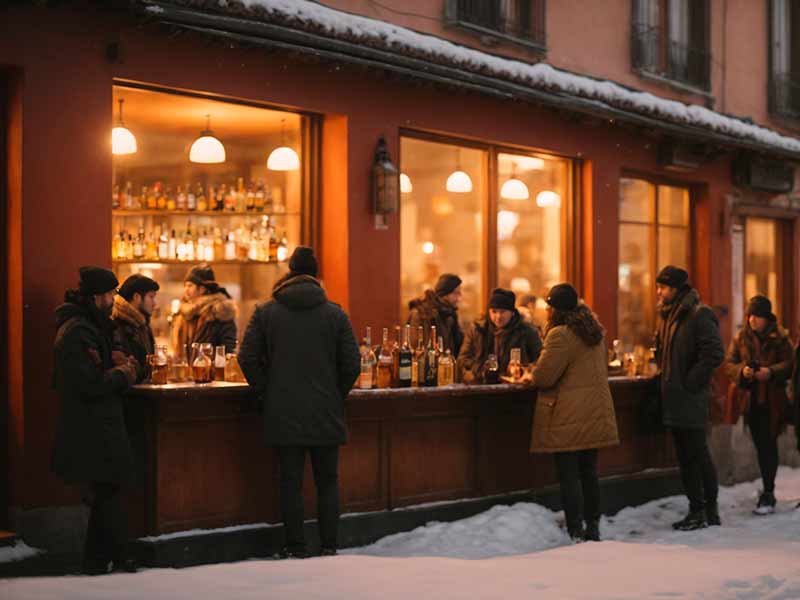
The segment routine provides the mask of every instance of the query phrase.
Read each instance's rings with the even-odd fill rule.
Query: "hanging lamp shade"
[[[224,163],[226,159],[225,149],[220,140],[213,136],[210,126],[210,115],[206,115],[207,119],[207,125],[205,130],[201,132],[201,136],[194,141],[191,147],[189,157],[190,161],[196,163],[209,164]]]
[[[122,115],[123,99],[119,99],[119,114],[117,124],[112,130],[112,153],[116,155],[132,154],[137,152],[137,142],[135,137],[131,131],[124,126]]]
[[[413,186],[411,181],[409,177],[405,173],[401,173],[399,177],[400,183],[400,191],[405,194],[413,192]]]
[[[457,170],[451,173],[446,182],[446,191],[454,193],[468,193],[472,191],[473,187],[471,179],[468,174],[461,170]]]
[[[537,206],[542,208],[553,207],[560,207],[560,195],[553,191],[549,190],[545,190],[538,193],[536,198],[536,202]]]
[[[521,156],[517,158],[516,164],[518,168],[523,171],[538,170],[543,170],[545,167],[545,162],[542,158],[526,156]]]
[[[503,184],[500,194],[502,198],[514,200],[527,200],[530,196],[528,188],[526,184],[520,180],[512,177]]]
[[[300,163],[298,155],[292,148],[286,146],[282,146],[273,150],[270,154],[267,161],[267,169],[275,171],[291,171],[300,169]]]

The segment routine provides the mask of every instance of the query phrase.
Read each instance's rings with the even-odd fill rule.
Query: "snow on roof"
[[[744,139],[785,151],[800,152],[800,140],[783,135],[773,130],[722,114],[696,104],[688,104],[659,97],[650,93],[633,90],[611,81],[597,79],[564,71],[542,62],[531,64],[490,54],[454,43],[441,38],[375,19],[340,11],[309,0],[177,0],[181,4],[246,16],[266,21],[282,21],[296,27],[333,37],[379,47],[456,66],[464,70],[513,81],[533,88],[570,95],[601,102],[613,107],[683,125],[693,126]]]

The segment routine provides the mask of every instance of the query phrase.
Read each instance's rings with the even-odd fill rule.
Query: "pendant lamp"
[[[112,153],[116,155],[132,154],[137,152],[137,142],[135,136],[124,126],[122,114],[124,100],[119,98],[119,114],[117,124],[112,130]]]
[[[206,115],[207,121],[206,129],[201,132],[201,136],[194,141],[191,147],[189,158],[191,162],[198,163],[209,164],[224,163],[226,159],[225,149],[220,140],[213,136],[210,126],[210,115]]]
[[[300,166],[299,158],[295,150],[290,147],[286,146],[285,139],[285,119],[281,119],[281,146],[273,150],[270,154],[267,161],[267,169],[275,171],[291,171],[298,170]]]
[[[512,162],[511,178],[503,184],[500,194],[502,198],[514,200],[527,200],[530,196],[528,188],[524,182],[516,178],[516,164]]]
[[[555,207],[560,207],[560,195],[553,191],[549,190],[545,190],[538,193],[536,198],[536,202],[537,206],[542,208]]]
[[[468,193],[472,191],[473,185],[470,176],[461,169],[460,160],[460,149],[456,149],[457,157],[457,167],[455,171],[450,174],[446,182],[446,191],[454,193]]]

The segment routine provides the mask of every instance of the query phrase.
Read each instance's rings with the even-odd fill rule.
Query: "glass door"
[[[794,285],[794,266],[792,258],[792,221],[757,217],[747,217],[745,226],[744,302],[746,307],[748,299],[758,294],[766,295],[773,303],[773,311],[781,325],[790,331],[794,330],[794,313],[792,305],[792,293]]]

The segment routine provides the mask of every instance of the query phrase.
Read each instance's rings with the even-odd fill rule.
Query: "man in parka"
[[[426,337],[428,336],[432,325],[437,327],[437,337],[442,337],[443,345],[442,352],[449,349],[455,358],[459,355],[464,336],[461,329],[458,316],[458,307],[462,299],[461,278],[454,274],[447,273],[440,276],[433,290],[426,290],[423,296],[409,302],[409,314],[407,322],[411,327],[412,331],[416,331],[418,326],[422,326]]]
[[[135,358],[139,364],[138,382],[143,381],[146,370],[146,355],[154,353],[154,338],[150,325],[150,319],[156,304],[156,294],[159,289],[159,284],[152,279],[140,274],[134,274],[126,279],[115,298],[111,317],[116,325],[115,340],[119,349],[126,354]]]
[[[137,379],[137,360],[112,350],[114,325],[110,318],[118,281],[111,271],[97,267],[81,267],[79,289],[66,291],[64,303],[56,309],[57,333],[54,346],[54,385],[60,398],[60,411],[52,457],[53,471],[67,484],[80,485],[84,501],[91,506],[84,553],[83,571],[87,574],[105,574],[113,569],[136,570],[127,555],[127,519],[123,508],[122,487],[133,478],[133,458],[124,418],[122,395]]]
[[[656,355],[659,367],[662,416],[664,424],[671,429],[685,493],[689,501],[688,516],[672,525],[677,530],[692,530],[720,524],[717,502],[718,492],[718,478],[708,446],[706,430],[711,396],[711,382],[714,372],[724,360],[724,350],[716,317],[710,308],[700,302],[699,294],[689,284],[687,271],[674,266],[666,266],[658,275],[656,281],[659,317],[656,335]]]

